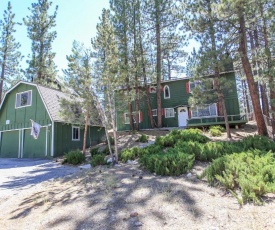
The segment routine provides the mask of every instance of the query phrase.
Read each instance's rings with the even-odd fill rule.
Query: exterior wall
[[[228,81],[232,82],[232,87],[230,87],[230,90],[225,91],[227,92],[223,92],[225,96],[225,102],[226,108],[228,112],[228,115],[236,115],[240,114],[240,111],[238,97],[237,90],[236,81],[234,73],[231,73],[227,75],[227,77]]]
[[[10,93],[6,95],[5,100],[3,103],[0,113],[0,130],[1,134],[0,145],[0,157],[39,158],[50,156],[51,144],[51,127],[46,128],[50,123],[51,125],[51,120],[41,98],[36,86],[25,84],[20,84],[13,89]],[[32,90],[32,101],[30,106],[19,108],[15,108],[16,100],[16,94],[22,92],[27,91]],[[31,131],[31,123],[30,118],[42,126],[38,139],[35,139],[30,135]],[[7,120],[9,120],[9,124],[5,124]]]
[[[39,94],[36,87],[30,85],[24,84],[20,84],[6,96],[5,100],[1,109],[0,118],[0,131],[27,128],[31,127],[31,123],[30,118],[43,126],[46,125],[51,124],[51,121],[46,109]],[[15,109],[16,94],[22,92],[27,91],[32,89],[32,102],[31,106],[24,107]],[[6,120],[10,120],[10,124],[6,126]]]
[[[59,122],[55,122],[54,125],[54,131],[55,129],[54,138],[54,156],[62,156],[63,154],[68,152],[72,150],[81,149],[82,151],[84,132],[84,127],[80,127],[80,140],[74,141],[72,139],[72,125]],[[95,126],[90,126],[88,130],[86,145],[88,147],[95,145],[101,142],[102,142],[103,138],[105,134],[104,128],[99,127]]]
[[[165,118],[164,113],[162,113],[162,127],[178,127],[178,111],[176,108],[180,106],[188,107],[188,100],[191,95],[187,90],[186,83],[187,85],[190,79],[180,79],[179,80],[163,82],[161,85],[163,89],[165,85],[168,85],[170,90],[170,98],[164,99],[164,94],[163,90],[161,94],[162,100],[162,108],[174,108],[174,117],[169,118]],[[227,108],[228,115],[238,115],[240,114],[236,83],[234,72],[230,73],[227,73],[226,76],[227,81],[230,82],[230,90],[224,90],[226,108]],[[141,92],[140,107],[139,111],[141,111],[143,116],[142,122],[139,125],[140,129],[147,129],[151,127],[148,115],[148,111],[146,99],[145,92]],[[128,113],[128,107],[124,102],[124,106],[117,106],[117,127],[119,131],[126,130],[130,130],[130,125],[124,123],[124,113]],[[156,93],[150,93],[151,105],[152,109],[157,109],[157,104]],[[187,124],[194,124],[198,123],[198,119],[189,119]],[[209,122],[216,122],[216,120],[212,118],[202,118],[206,123],[209,119]],[[117,94],[118,101],[121,100],[121,94]],[[231,118],[233,119],[238,120],[239,116]],[[133,110],[135,112],[135,106],[132,102]],[[157,122],[157,117],[154,117],[156,124]]]
[[[16,143],[19,143],[19,130],[15,130],[13,131],[12,131],[1,133],[0,152],[0,157],[3,158],[18,158],[19,145]]]

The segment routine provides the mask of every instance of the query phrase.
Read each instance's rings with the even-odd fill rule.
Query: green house
[[[192,80],[194,79],[186,78],[164,81],[161,83],[162,89],[161,95],[162,107],[162,127],[167,127],[171,128],[178,127],[206,127],[212,125],[225,125],[224,117],[218,103],[214,102],[209,102],[209,104],[192,107],[188,104],[189,97],[192,96],[192,90],[197,83]],[[225,103],[228,115],[230,125],[240,125],[247,122],[245,116],[240,115],[239,103],[238,99],[235,75],[233,71],[227,72],[222,74],[222,75],[230,85],[230,89],[224,91]],[[120,90],[117,94],[116,103],[117,101],[117,128],[119,131],[126,130],[130,130],[130,122],[128,108],[127,104],[122,105],[124,94],[127,91]],[[140,94],[139,109],[138,113],[139,115],[139,120],[137,122],[135,117],[136,112],[134,111],[132,116],[133,116],[134,123],[139,122],[139,129],[150,129],[151,127],[148,113],[148,109],[144,87],[139,89]],[[152,85],[145,90],[149,90],[153,118],[156,126],[157,122],[157,107],[156,86]],[[135,106],[134,101],[132,105],[134,110]],[[210,78],[214,85],[214,80]]]
[[[19,82],[9,90],[5,95],[0,106],[0,158],[36,158],[55,157],[60,156],[71,150],[78,149],[82,149],[84,129],[78,125],[72,124],[68,124],[60,115],[60,105],[59,100],[62,98],[69,98],[71,96],[60,91],[36,84],[24,82]],[[104,128],[97,126],[89,126],[86,145],[88,147],[101,142],[105,134]],[[30,135],[32,126],[31,119],[40,125],[40,132],[37,139]]]

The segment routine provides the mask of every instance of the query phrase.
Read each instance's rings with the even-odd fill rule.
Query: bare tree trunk
[[[134,5],[134,13],[133,11],[134,17],[134,52],[134,56],[135,74],[135,111],[136,111],[135,115],[136,125],[135,123],[136,130],[139,130],[139,125],[140,121],[139,116],[139,90],[138,73],[138,69],[137,52],[137,43],[136,20],[136,5]]]
[[[239,50],[241,57],[242,64],[244,71],[246,75],[248,85],[252,102],[255,115],[256,123],[257,121],[258,134],[267,136],[268,135],[266,126],[265,124],[263,115],[261,110],[259,96],[257,87],[255,87],[255,84],[253,76],[251,67],[247,54],[247,42],[246,38],[245,21],[243,10],[241,7],[239,8],[238,17],[240,27],[239,28]]]
[[[118,153],[117,142],[117,138],[116,121],[115,109],[114,107],[110,107],[111,122],[113,130],[114,141],[114,145],[115,149],[114,148],[115,154],[115,161],[114,159],[113,163],[117,163],[118,161]],[[111,97],[111,90],[110,86],[106,86],[109,88],[107,89],[108,103],[111,105],[115,105],[114,98],[115,97]],[[110,151],[112,153],[111,148],[109,145]],[[110,143],[107,144],[110,145]]]
[[[95,100],[95,104],[97,111],[98,111],[103,125],[105,129],[105,133],[108,146],[110,154],[113,155],[110,141],[107,129],[108,125],[108,120],[105,113],[104,112],[98,99],[94,92],[93,91],[91,92],[94,102]],[[117,143],[116,140],[115,141],[114,139],[115,143]],[[117,149],[116,145],[115,148],[116,149]]]
[[[264,81],[264,79],[262,79],[262,76],[260,72],[257,72],[257,66],[259,69],[260,65],[260,61],[258,60],[257,59],[255,49],[260,47],[259,42],[258,33],[257,29],[254,29],[253,34],[251,30],[251,32],[249,32],[250,41],[251,45],[252,53],[253,66],[254,70],[253,72],[254,76],[258,74],[260,79],[261,79],[259,82],[260,95],[262,106],[262,108],[263,114],[268,116],[269,112],[268,97],[267,99],[266,88]],[[254,45],[254,41],[255,39],[255,43]]]
[[[157,52],[157,65],[156,69],[157,73],[157,108],[158,120],[157,124],[158,128],[161,128],[162,126],[162,112],[161,93],[161,51],[160,28],[160,20],[159,16],[160,13],[159,4],[158,0],[155,0],[155,18],[156,34]]]
[[[89,121],[90,116],[89,113],[87,113],[85,119],[85,126],[83,140],[83,146],[82,150],[84,157],[86,154],[86,147],[87,133],[88,129]]]

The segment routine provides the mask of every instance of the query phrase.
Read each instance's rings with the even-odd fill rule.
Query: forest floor
[[[197,179],[198,175],[207,167],[207,163],[196,162],[192,170],[187,174],[176,177],[162,177],[147,172],[140,168],[137,162],[132,162],[127,164],[119,164],[114,167],[101,166],[89,169],[81,170],[77,173],[64,177],[42,182],[19,193],[15,196],[11,193],[0,199],[0,229],[64,229],[68,230],[89,229],[174,229],[209,229],[213,230],[222,229],[274,229],[275,223],[275,194],[269,194],[264,198],[265,203],[262,207],[251,204],[245,204],[242,208],[233,196],[222,188],[209,187],[206,181]],[[244,129],[232,130],[234,141],[256,132],[255,124],[248,124]],[[139,144],[135,141],[139,134],[132,135],[125,133],[119,133],[120,148]],[[164,131],[155,132],[151,131],[146,131],[152,141],[157,135],[161,135]],[[225,135],[220,139],[226,139]]]

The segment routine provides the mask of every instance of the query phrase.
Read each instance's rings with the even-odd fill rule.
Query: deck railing
[[[213,123],[218,123],[223,122],[225,121],[224,116],[217,116],[215,117],[202,117],[187,119],[187,123],[190,124],[196,124]],[[231,122],[236,123],[238,121],[246,122],[247,120],[246,114],[240,114],[236,115],[228,115],[229,124]]]

